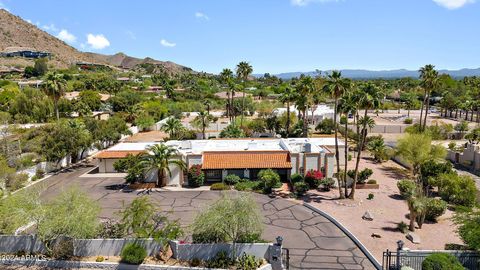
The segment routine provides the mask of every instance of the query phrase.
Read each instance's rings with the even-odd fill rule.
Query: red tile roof
[[[129,154],[133,155],[137,155],[146,152],[144,151],[121,151],[109,150],[105,150],[96,154],[94,157],[95,158],[109,159],[124,158],[128,156]]]
[[[230,152],[203,152],[203,160],[202,169],[263,169],[267,168],[286,169],[292,168],[292,167],[289,151],[234,151]]]

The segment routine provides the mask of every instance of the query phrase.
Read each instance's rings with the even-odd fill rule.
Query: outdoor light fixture
[[[279,235],[276,239],[277,243],[278,246],[282,246],[283,238],[280,236]]]
[[[400,241],[397,241],[397,244],[398,250],[402,250],[404,246],[404,242],[402,240],[398,240]]]

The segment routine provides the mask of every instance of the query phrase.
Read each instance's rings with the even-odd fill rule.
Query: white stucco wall
[[[318,165],[318,156],[314,156],[306,155],[305,162],[305,172],[309,171],[310,170],[319,170]]]

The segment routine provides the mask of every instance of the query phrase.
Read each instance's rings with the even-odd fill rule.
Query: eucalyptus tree
[[[337,170],[337,175],[340,175],[340,162],[338,140],[338,128],[337,121],[338,101],[341,96],[351,87],[350,81],[342,77],[340,71],[334,71],[328,75],[326,80],[324,89],[334,98],[334,119],[335,127],[334,125],[335,141],[335,151]],[[339,198],[345,198],[345,196],[339,184]]]
[[[248,79],[248,77],[252,74],[253,70],[252,66],[247,62],[243,61],[237,65],[236,70],[236,74],[238,79],[242,82],[243,88],[243,96],[242,107],[241,122],[240,126],[243,127],[244,109],[245,99],[246,83]]]
[[[58,73],[54,72],[49,72],[46,76],[43,87],[46,94],[52,98],[54,102],[54,106],[57,120],[59,120],[58,100],[62,97],[65,91],[67,83],[65,79],[63,74]]]
[[[355,173],[354,180],[350,194],[347,196],[351,199],[354,199],[356,187],[356,185],[358,178],[359,163],[361,158],[362,150],[364,149],[368,132],[368,130],[374,127],[375,123],[373,119],[368,116],[368,110],[379,108],[381,100],[383,96],[382,91],[378,87],[371,83],[368,83],[362,87],[358,93],[357,101],[360,107],[364,109],[364,115],[359,120],[358,125],[360,125],[362,129],[360,134],[358,134],[359,138],[357,145],[357,154],[355,168]]]
[[[425,130],[428,113],[429,109],[430,99],[431,92],[436,89],[439,83],[438,73],[435,69],[434,65],[429,64],[419,69],[420,75],[421,85],[424,90],[424,95],[420,119],[420,130]],[[423,112],[423,108],[425,108],[425,113],[423,120],[422,117]],[[422,126],[422,119],[424,124]]]

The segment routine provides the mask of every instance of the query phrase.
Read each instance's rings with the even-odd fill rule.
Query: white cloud
[[[210,20],[209,16],[201,12],[196,12],[195,15],[195,17],[199,19]]]
[[[133,40],[136,40],[136,36],[135,33],[131,32],[133,31],[128,30],[124,32],[126,33],[125,34],[130,38]]]
[[[87,43],[94,49],[103,49],[111,45],[108,39],[102,34],[95,35],[90,33],[90,34],[87,35]]]
[[[67,31],[66,29],[62,29],[58,34],[56,37],[59,38],[59,39],[69,43],[73,43],[76,42],[76,36],[75,36]]]
[[[433,0],[435,3],[439,5],[448,9],[457,9],[462,7],[468,4],[475,3],[476,0]]]
[[[321,3],[334,2],[338,2],[341,0],[290,0],[291,4],[295,6],[305,6],[311,3]]]
[[[57,32],[58,30],[54,24],[50,24],[48,25],[43,25],[42,27],[44,30]]]
[[[168,42],[168,41],[164,39],[163,38],[160,42],[161,45],[165,47],[175,47],[176,45],[176,43]]]

